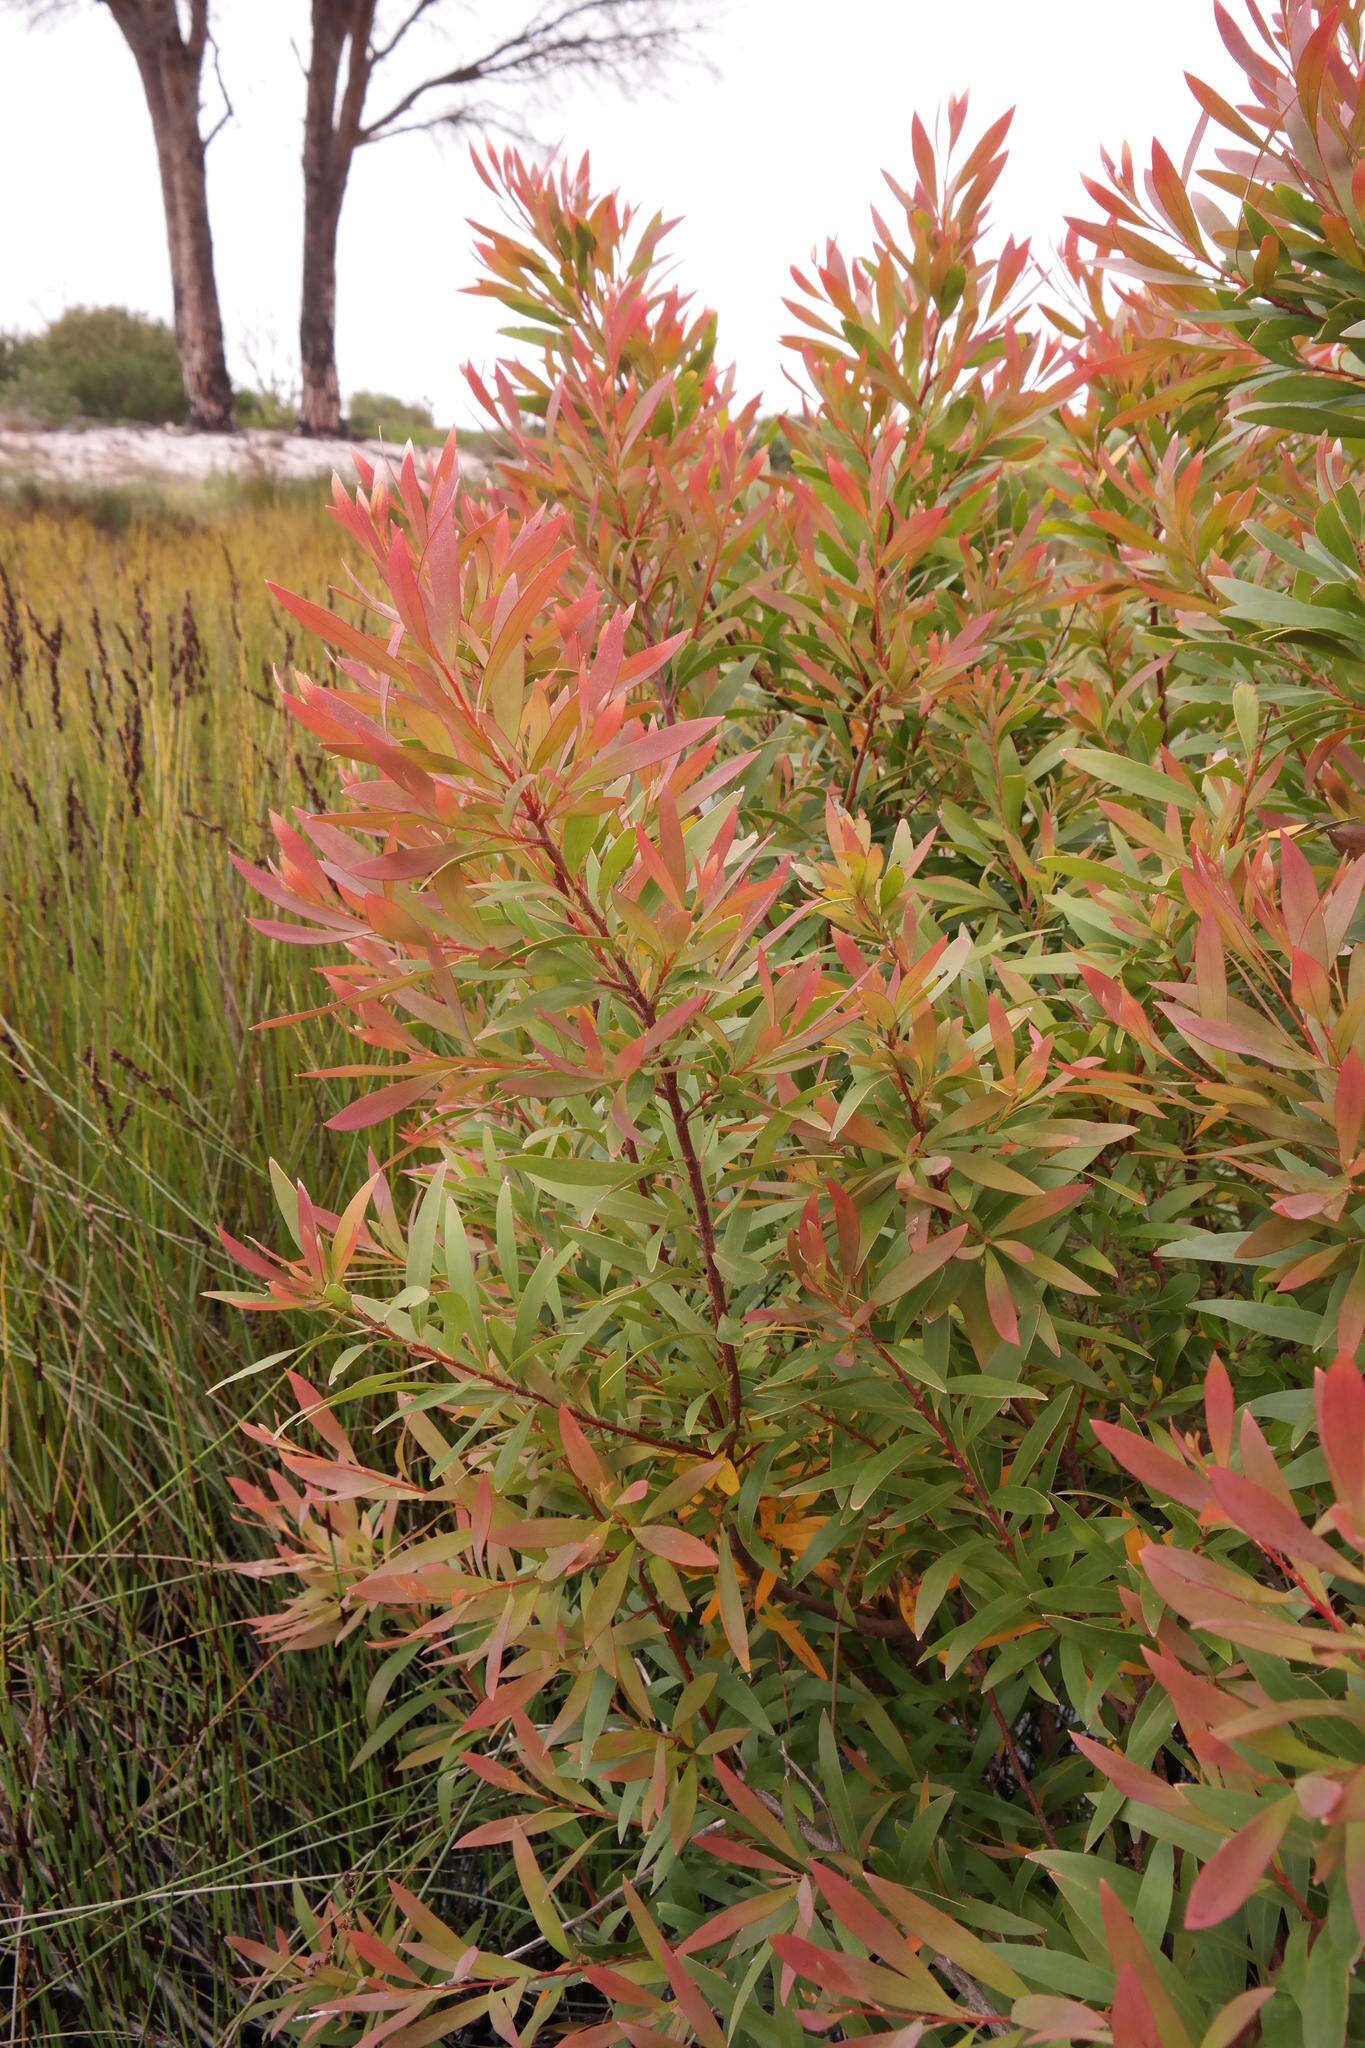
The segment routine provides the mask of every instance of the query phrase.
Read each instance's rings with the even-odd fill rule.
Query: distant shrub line
[[[79,420],[159,425],[186,423],[189,412],[174,335],[167,324],[117,307],[75,307],[58,316],[34,335],[0,334],[0,420],[35,426],[59,426]],[[357,438],[413,439],[418,443],[439,441],[429,407],[400,399],[388,393],[362,390],[354,393],[345,430]],[[233,393],[240,426],[291,429],[298,425],[298,405],[278,392],[243,388]]]

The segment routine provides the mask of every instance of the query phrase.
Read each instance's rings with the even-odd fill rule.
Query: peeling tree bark
[[[137,64],[153,129],[164,206],[174,302],[174,327],[192,425],[203,430],[227,430],[234,425],[233,395],[227,371],[208,210],[205,159],[207,141],[200,129],[200,97],[203,66],[208,44],[207,0],[192,0],[187,33],[182,36],[175,0],[105,0]]]

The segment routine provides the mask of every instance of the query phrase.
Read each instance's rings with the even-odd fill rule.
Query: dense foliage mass
[[[485,159],[504,224],[482,233],[483,278],[524,345],[479,396],[514,450],[489,486],[463,484],[455,448],[334,495],[370,610],[283,600],[336,658],[288,707],[344,768],[335,806],[278,820],[263,928],[319,951],[331,1009],[353,1028],[355,1097],[331,1122],[386,1146],[339,1214],[277,1177],[291,1252],[236,1245],[260,1306],[317,1312],[286,1420],[251,1428],[258,1470],[236,1487],[282,1589],[273,1645],[370,1644],[372,1726],[460,1844],[499,1846],[525,1894],[525,1934],[502,1954],[431,1907],[411,1867],[375,1915],[339,1887],[275,1942],[242,1941],[269,2012],[318,2040],[426,2044],[480,2021],[511,2041],[762,2043],[818,2036],[1184,2048],[1362,2038],[1354,1971],[1365,1928],[1365,1058],[1362,496],[1365,126],[1359,9],[1288,0],[1273,24],[1223,25],[1247,78],[1242,106],[1198,87],[1205,118],[1187,165],[1109,163],[1066,247],[1066,304],[1046,310],[1025,248],[982,243],[1006,122],[971,142],[957,101],[938,155],[923,128],[861,260],[831,249],[795,278],[793,362],[806,392],[779,475],[700,314],[662,273],[663,232],[572,171]]]

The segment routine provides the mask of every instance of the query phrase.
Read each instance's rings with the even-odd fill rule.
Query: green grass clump
[[[204,1297],[228,1275],[214,1227],[265,1228],[268,1157],[325,1185],[354,1177],[344,1142],[316,1143],[324,1084],[299,1078],[296,1035],[252,1030],[259,1019],[316,1004],[321,990],[308,955],[254,935],[229,850],[263,854],[270,810],[317,799],[319,762],[305,731],[278,712],[271,668],[288,675],[296,647],[264,590],[265,571],[320,598],[341,553],[314,492],[221,498],[211,519],[139,498],[111,518],[103,505],[0,503],[0,1619],[0,2001],[12,2038],[217,2042],[230,2038],[239,2008],[224,1933],[275,1924],[285,1882],[388,1860],[406,1823],[401,1791],[378,1760],[349,1769],[363,1736],[364,1653],[346,1662],[266,1658],[246,1628],[271,1593],[211,1561],[257,1550],[233,1525],[225,1477],[239,1462],[235,1425],[272,1396],[280,1367],[218,1385],[287,1333],[251,1327]],[[337,1049],[328,1026],[311,1026],[307,1055],[323,1066]]]

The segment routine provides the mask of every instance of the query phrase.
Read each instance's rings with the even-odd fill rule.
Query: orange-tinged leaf
[[[349,1131],[367,1128],[399,1114],[431,1091],[434,1077],[424,1075],[383,1087],[357,1100],[327,1120],[327,1128],[339,1131]]]
[[[664,1965],[677,2006],[703,2048],[726,2048],[725,2036],[712,2010],[676,1952],[660,1938]]]
[[[970,1929],[908,1887],[870,1871],[863,1873],[870,1888],[889,1910],[905,1933],[969,1971],[977,1980],[1008,1999],[1024,1995],[1025,1984],[1012,1965]]]
[[[342,1214],[333,1237],[330,1266],[331,1278],[338,1281],[344,1278],[364,1227],[364,1219],[379,1176],[377,1171],[355,1191]]]
[[[988,1311],[996,1331],[1003,1342],[1012,1345],[1019,1343],[1019,1330],[1017,1314],[1004,1272],[994,1254],[987,1250],[983,1263],[983,1273]]]
[[[1199,1512],[1211,1497],[1208,1481],[1174,1456],[1134,1433],[1096,1419],[1091,1426],[1099,1440],[1115,1459],[1151,1490],[1168,1496]]]
[[[1365,1121],[1365,1064],[1353,1047],[1342,1062],[1336,1078],[1333,1108],[1340,1163],[1346,1169],[1357,1154],[1362,1126]]]
[[[1304,1055],[1275,1024],[1265,1019],[1253,1018],[1246,1014],[1224,1019],[1202,1018],[1174,1003],[1162,1003],[1158,1006],[1186,1039],[1198,1045],[1259,1060],[1278,1068],[1301,1069],[1306,1063]]]
[[[1331,1573],[1339,1559],[1332,1546],[1305,1525],[1295,1510],[1268,1489],[1247,1478],[1245,1474],[1218,1467],[1210,1470],[1209,1481],[1215,1499],[1231,1521],[1265,1549]]]
[[[1195,944],[1195,980],[1200,1015],[1206,1019],[1222,1020],[1227,1017],[1227,988],[1225,952],[1216,917],[1210,912],[1204,912],[1197,928]]]
[[[355,658],[386,673],[397,673],[386,656],[383,643],[373,636],[365,634],[329,610],[268,580],[267,587],[278,602],[308,629],[330,644],[339,647]]]
[[[1157,1774],[1136,1763],[1120,1751],[1112,1749],[1079,1731],[1073,1731],[1072,1740],[1087,1758],[1128,1798],[1169,1812],[1182,1813],[1185,1807],[1180,1792]]]
[[[705,1921],[679,1944],[677,1952],[681,1957],[717,1945],[739,1931],[789,1903],[796,1895],[797,1887],[795,1881],[771,1889],[759,1888],[733,1905],[718,1912]]]
[[[1281,903],[1291,947],[1300,947],[1310,920],[1319,907],[1318,892],[1310,865],[1294,838],[1287,833],[1280,835],[1280,861]]]
[[[644,430],[661,402],[673,389],[674,380],[671,373],[662,376],[637,399],[626,423],[622,437],[620,453],[623,459],[628,454],[635,441]]]
[[[519,633],[494,648],[484,680],[484,701],[501,731],[514,744],[520,730],[525,692],[525,642]]]
[[[1220,1357],[1215,1353],[1206,1372],[1204,1390],[1206,1419],[1212,1453],[1217,1462],[1227,1464],[1233,1443],[1234,1403],[1231,1382]]]
[[[392,1948],[371,1931],[359,1927],[351,1930],[349,1938],[357,1953],[368,1966],[391,1980],[415,1985],[421,1982],[416,1972],[400,1958]]]
[[[1297,947],[1292,950],[1291,991],[1293,1001],[1305,1013],[1321,1020],[1329,1017],[1331,1009],[1331,985],[1326,969],[1315,956]]]
[[[1268,1805],[1220,1847],[1197,1876],[1186,1906],[1185,1926],[1194,1931],[1220,1924],[1238,1910],[1255,1889],[1277,1849],[1295,1808],[1292,1796]]]
[[[669,785],[665,782],[659,789],[657,799],[659,830],[659,849],[680,902],[685,897],[687,883],[687,858],[676,801]]]
[[[921,1284],[952,1259],[965,1243],[969,1226],[962,1224],[931,1239],[923,1249],[911,1252],[899,1260],[883,1274],[871,1298],[873,1306],[882,1306],[895,1301]]]
[[[751,1667],[750,1652],[741,1589],[726,1535],[722,1531],[717,1538],[718,1566],[717,1586],[720,1614],[726,1638],[742,1670],[748,1673]]]
[[[1154,142],[1152,148],[1152,180],[1160,204],[1172,226],[1191,249],[1202,255],[1203,242],[1195,213],[1184,185],[1173,163],[1159,142]]]
[[[812,1874],[837,1919],[873,1953],[896,1964],[914,1957],[920,1946],[919,1940],[911,1940],[877,1907],[836,1870],[816,1859],[811,1866]]]
[[[748,1785],[717,1755],[713,1761],[713,1767],[723,1790],[738,1813],[773,1846],[790,1859],[797,1852],[797,1846],[790,1841],[780,1820],[770,1814]],[[717,1838],[709,1837],[708,1843],[713,1853],[721,1853],[722,1845]],[[741,1846],[733,1843],[727,1860],[742,1860],[732,1852]]]
[[[988,997],[988,1022],[1001,1076],[1012,1080],[1015,1070],[1015,1049],[1014,1036],[1004,1005],[993,990]]]
[[[759,1619],[781,1638],[799,1659],[818,1679],[827,1682],[829,1674],[821,1659],[793,1619],[781,1609],[771,1604],[764,1604]]]
[[[845,1278],[851,1280],[856,1276],[860,1262],[860,1228],[856,1207],[845,1188],[827,1175],[826,1183],[835,1215],[840,1257],[840,1267]]]
[[[1111,2019],[1113,2048],[1164,2048],[1157,2019],[1135,1968],[1130,1962],[1123,1962],[1118,1969]]]
[[[1243,2039],[1256,2016],[1276,1992],[1273,1984],[1251,1988],[1238,1994],[1224,2006],[1210,2025],[1199,2044],[1199,2048],[1236,2048],[1236,2044]]]
[[[632,1525],[631,1533],[641,1548],[674,1564],[689,1569],[703,1569],[717,1566],[717,1553],[700,1539],[678,1528],[654,1524]]]
[[[418,1931],[426,1942],[447,1957],[458,1978],[467,1975],[477,1957],[477,1951],[457,1932],[445,1925],[425,1903],[394,1879],[389,1879],[390,1892],[411,1927]]]
[[[912,116],[911,140],[913,156],[917,172],[931,201],[937,198],[937,180],[933,149],[928,134],[920,117],[917,113]]]
[[[1052,1994],[1030,1994],[1015,2001],[1010,2012],[1012,2023],[1025,2029],[1025,2048],[1052,2048],[1055,2042],[1102,2042],[1111,2038],[1109,2023],[1104,2015],[1074,1999]]]
[[[507,1844],[518,1834],[527,1835],[565,1825],[573,1816],[569,1808],[548,1808],[538,1812],[507,1816],[480,1824],[459,1837],[453,1846],[458,1849]]]
[[[558,1412],[559,1432],[569,1467],[582,1486],[592,1494],[604,1494],[609,1488],[609,1475],[568,1405],[561,1404]]]
[[[1351,1356],[1340,1352],[1327,1372],[1315,1372],[1315,1403],[1319,1436],[1337,1498],[1347,1506],[1360,1536],[1365,1540],[1365,1381]]]

